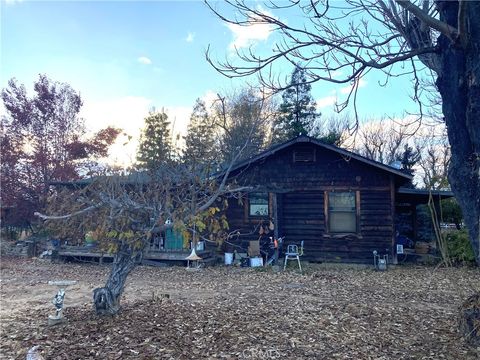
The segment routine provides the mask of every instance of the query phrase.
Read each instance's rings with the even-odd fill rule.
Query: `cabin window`
[[[293,155],[293,161],[296,163],[304,163],[315,162],[316,157],[315,148],[311,147],[307,147],[309,148],[301,148],[294,150]]]
[[[269,193],[250,193],[249,196],[249,200],[248,204],[249,208],[249,216],[255,217],[256,216],[269,216]]]
[[[330,232],[335,233],[357,233],[357,215],[356,192],[328,192],[328,227]]]

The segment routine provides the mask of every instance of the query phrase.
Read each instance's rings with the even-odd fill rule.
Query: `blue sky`
[[[1,88],[5,87],[8,79],[15,77],[29,88],[40,73],[46,73],[51,79],[68,83],[82,94],[84,101],[83,115],[89,128],[95,130],[110,124],[116,125],[135,135],[143,123],[143,117],[153,105],[157,108],[165,107],[175,123],[176,131],[183,131],[188,121],[189,114],[196,98],[211,96],[217,92],[228,91],[241,84],[243,80],[230,80],[217,73],[205,60],[204,52],[209,43],[218,59],[231,55],[232,44],[239,46],[254,45],[258,51],[268,51],[276,39],[264,28],[238,30],[227,26],[214,16],[201,1],[37,1],[1,0]],[[359,94],[359,111],[362,118],[379,118],[384,115],[401,116],[404,110],[416,109],[408,97],[412,88],[407,79],[394,80],[387,88],[378,87],[379,75],[368,75]],[[312,93],[324,115],[330,113],[335,91],[341,100],[343,86],[326,83],[313,85]],[[277,69],[288,74],[292,69]],[[299,18],[291,14],[291,22]]]

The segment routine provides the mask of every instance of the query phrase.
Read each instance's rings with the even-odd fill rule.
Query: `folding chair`
[[[300,258],[303,254],[303,247],[304,241],[302,241],[299,249],[298,245],[294,245],[296,244],[291,244],[287,246],[287,250],[285,254],[284,271],[286,268],[288,260],[297,260],[299,266],[300,272],[302,272],[301,261],[300,263]]]

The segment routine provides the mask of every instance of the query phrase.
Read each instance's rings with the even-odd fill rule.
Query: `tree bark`
[[[455,43],[443,35],[439,39],[441,69],[437,79],[437,85],[442,97],[444,114],[451,148],[451,161],[448,176],[451,187],[462,210],[463,214],[475,255],[477,264],[480,265],[480,106],[480,24],[480,2],[468,2],[467,21],[469,32],[469,36],[465,44]],[[458,8],[458,2],[439,2],[441,20],[453,26],[457,26]]]
[[[480,322],[480,291],[468,297],[460,307],[459,312],[459,327],[460,331],[464,336],[466,341],[473,346],[480,346],[480,328],[478,325]]]
[[[137,261],[137,255],[140,253],[135,251],[128,246],[123,246],[115,256],[110,275],[104,287],[94,289],[93,294],[93,299],[95,311],[99,315],[116,315],[120,310],[120,299],[123,292],[126,280],[130,272],[135,268]]]

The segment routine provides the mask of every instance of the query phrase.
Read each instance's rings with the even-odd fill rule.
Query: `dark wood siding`
[[[325,231],[324,202],[323,192],[296,192],[283,194],[283,217],[281,221],[281,236],[285,236],[285,245],[292,243],[299,244],[302,240],[306,249],[308,249],[308,255],[319,254],[322,246],[321,239]]]
[[[335,188],[342,187],[347,188],[352,187],[372,187],[385,189],[389,188],[390,184],[389,174],[380,169],[360,162],[351,158],[347,158],[329,150],[317,148],[314,162],[303,163],[293,161],[293,153],[299,145],[292,146],[245,168],[232,173],[238,183],[248,185],[257,185],[273,192],[310,191],[328,187]]]
[[[277,211],[278,216],[275,220],[279,236],[285,236],[285,246],[291,243],[299,244],[303,239],[305,248],[305,259],[356,262],[371,262],[373,257],[372,251],[376,250],[382,253],[392,251],[392,242],[393,228],[390,174],[380,169],[353,159],[346,158],[332,151],[317,147],[315,161],[311,163],[295,163],[293,154],[297,145],[292,146],[279,152],[233,174],[238,184],[253,186],[256,190],[276,193],[278,206]],[[329,234],[326,225],[325,193],[331,191],[355,191],[357,195],[357,212],[358,230],[356,234]],[[258,239],[258,232],[253,232],[258,222],[245,216],[245,204],[239,204],[237,200],[231,200],[227,214],[231,230],[237,229],[244,234],[251,233],[240,238],[236,243],[244,247],[249,241]],[[270,220],[265,217],[265,225]]]
[[[273,232],[270,234],[259,235],[259,227],[261,226],[267,230],[270,222],[270,216],[262,217],[249,217],[248,215],[247,208],[248,202],[245,195],[244,198],[240,200],[236,199],[230,199],[226,214],[228,220],[230,232],[234,233],[238,232],[239,236],[235,235],[224,244],[224,250],[232,251],[236,250],[239,252],[247,252],[249,241],[256,240],[260,240],[264,246],[267,241],[269,236],[273,236]]]
[[[360,231],[362,238],[352,249],[352,252],[355,252],[357,258],[367,259],[373,259],[372,251],[376,250],[380,253],[391,252],[392,245],[391,241],[393,232],[393,222],[391,210],[391,196],[390,191],[373,191],[365,190],[361,192],[360,219]]]

